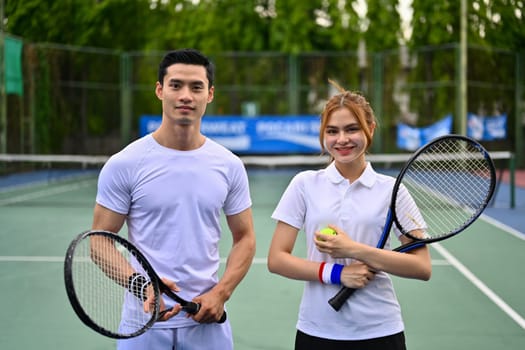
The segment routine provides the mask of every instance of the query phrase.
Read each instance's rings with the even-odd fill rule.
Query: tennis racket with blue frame
[[[430,243],[448,239],[462,232],[480,216],[492,198],[496,183],[496,172],[492,159],[483,146],[473,139],[459,135],[446,135],[435,139],[418,149],[405,164],[397,177],[393,187],[390,205],[383,231],[377,244],[377,248],[383,249],[388,239],[393,223],[400,232],[414,241],[392,250],[400,252],[407,252]],[[357,289],[343,287],[336,295],[329,300],[329,304],[338,312]]]

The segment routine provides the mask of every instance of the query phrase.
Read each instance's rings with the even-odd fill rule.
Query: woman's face
[[[368,147],[368,143],[363,130],[357,118],[349,109],[343,107],[334,111],[329,117],[328,122],[324,131],[324,138],[325,148],[337,163],[351,163],[357,159],[363,161],[365,153]],[[370,129],[373,136],[373,124]]]

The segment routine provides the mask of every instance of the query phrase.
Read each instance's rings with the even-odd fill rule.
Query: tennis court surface
[[[525,349],[525,279],[522,273],[525,260],[525,187],[517,186],[515,190],[515,208],[509,206],[509,184],[503,181],[499,186],[495,199],[482,218],[457,237],[432,246],[433,276],[429,282],[394,279],[397,293],[403,308],[408,348],[412,350],[457,349]],[[102,336],[84,326],[74,313],[67,299],[63,281],[63,261],[68,244],[78,233],[90,227],[96,189],[96,171],[87,171],[85,166],[82,172],[69,171],[65,177],[63,170],[0,177],[0,218],[1,222],[0,269],[2,301],[0,344],[2,349],[60,349],[93,350],[114,349],[114,340]],[[292,349],[298,305],[302,290],[302,282],[293,281],[268,273],[266,266],[266,256],[275,224],[270,216],[285,187],[298,169],[282,169],[250,168],[249,172],[254,205],[253,209],[258,243],[256,258],[248,275],[227,305],[229,317],[233,327],[236,350]],[[220,246],[224,256],[232,242],[225,236]],[[523,174],[517,171],[517,184],[521,183]],[[297,254],[303,254],[304,246],[298,245]]]

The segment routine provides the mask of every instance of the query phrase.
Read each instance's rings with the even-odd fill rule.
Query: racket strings
[[[449,235],[456,232],[476,218],[486,206],[492,186],[492,168],[490,162],[479,149],[460,139],[453,139],[445,142],[437,143],[418,156],[404,173],[402,183],[408,191],[412,200],[408,200],[403,196],[399,196],[396,200],[396,210],[400,224],[406,232],[416,229],[423,229],[427,236],[434,237]]]
[[[80,241],[74,252],[72,271],[75,294],[84,312],[95,324],[109,332],[123,336],[127,336],[139,331],[152,320],[152,315],[143,311],[143,301],[136,297],[128,291],[129,283],[129,276],[123,271],[128,271],[133,259],[132,255],[124,246],[105,237],[89,237]],[[138,273],[144,272],[134,266]]]

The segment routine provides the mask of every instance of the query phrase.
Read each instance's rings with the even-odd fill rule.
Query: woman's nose
[[[340,143],[346,143],[348,141],[348,137],[346,133],[342,131],[342,132],[339,133],[337,138],[337,142]]]

